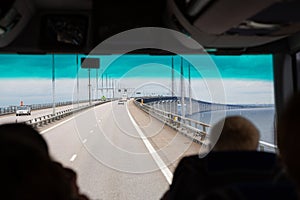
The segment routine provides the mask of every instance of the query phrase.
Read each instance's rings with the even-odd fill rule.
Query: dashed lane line
[[[77,154],[73,154],[73,155],[70,160],[70,162],[74,162],[77,157]]]

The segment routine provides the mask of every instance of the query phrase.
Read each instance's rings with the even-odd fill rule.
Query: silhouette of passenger
[[[175,170],[172,182],[169,189],[165,194],[162,199],[196,199],[218,188],[221,188],[227,185],[243,181],[250,182],[272,180],[275,175],[280,170],[276,155],[272,153],[260,152],[256,151],[259,141],[259,133],[256,127],[251,122],[244,118],[239,116],[232,116],[224,119],[214,125],[210,134],[211,134],[213,138],[217,131],[221,130],[220,137],[212,151],[205,158],[199,158],[199,155],[184,157],[180,162]]]
[[[1,184],[0,191],[1,199],[15,199],[36,200],[38,199],[51,200],[55,199],[60,200],[71,200],[88,199],[83,195],[79,194],[78,188],[76,184],[76,175],[73,170],[65,168],[60,164],[52,160],[49,155],[47,143],[39,133],[29,125],[23,124],[5,124],[0,126],[0,157],[1,161],[0,170]]]
[[[238,116],[232,116],[226,118],[222,120],[217,123],[212,127],[211,134],[217,134],[221,129],[221,133],[213,149],[215,151],[253,151],[257,150],[259,142],[259,136],[260,138],[259,132],[255,125],[245,118]]]
[[[60,163],[56,162],[55,163],[59,169],[63,169],[63,173],[64,177],[66,180],[68,185],[70,186],[71,194],[72,199],[77,200],[88,200],[89,198],[85,195],[80,193],[79,188],[77,184],[77,175],[72,169],[64,167]]]
[[[11,124],[4,124],[0,125],[0,141],[6,142],[9,143],[13,143],[14,145],[18,145],[30,147],[30,148],[34,149],[45,156],[49,156],[49,152],[47,144],[43,137],[39,134],[39,132],[30,126],[29,125],[18,123],[20,124],[13,123]]]
[[[287,174],[296,184],[298,188],[298,192],[300,195],[300,159],[297,157],[300,151],[300,147],[299,143],[300,139],[300,128],[299,130],[300,122],[300,93],[296,93],[288,102],[282,113],[279,116],[277,129],[278,143],[279,152],[284,165],[287,170]]]

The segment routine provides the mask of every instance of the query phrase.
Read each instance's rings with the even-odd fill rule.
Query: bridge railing
[[[134,101],[135,105],[147,113],[174,129],[178,131],[182,134],[188,137],[193,140],[193,141],[203,145],[208,145],[207,140],[205,139],[207,134],[207,130],[210,126],[210,125],[188,118],[183,117],[179,115],[169,112],[158,109],[152,106],[146,105],[148,104],[143,104],[137,101]]]
[[[32,109],[30,110],[37,110],[51,108],[53,107],[53,104],[51,103],[46,103],[44,104],[38,104],[26,105],[28,106]],[[4,107],[0,108],[0,115],[4,115],[11,114],[15,113],[18,106],[7,106],[9,107]],[[56,102],[55,105],[57,107],[70,105],[77,104],[77,102],[69,101],[65,101],[67,102]],[[85,100],[83,101],[79,101],[79,103],[85,103],[89,102]],[[97,101],[99,101],[98,99]]]
[[[53,122],[57,120],[59,120],[65,117],[79,112],[89,108],[103,104],[108,102],[110,101],[101,101],[103,102],[98,102],[91,105],[84,105],[76,108],[68,109],[61,111],[57,112],[54,114],[50,114],[42,116],[37,117],[24,122],[21,122],[34,126],[32,127],[36,127],[46,125]]]
[[[206,124],[202,122],[188,118],[186,118],[176,114],[161,110],[152,106],[142,103],[138,101],[134,101],[135,105],[149,114],[154,117],[165,123],[176,130],[192,139],[194,141],[203,145],[203,144],[207,146],[209,141],[205,141],[205,137],[207,134],[207,129],[211,126],[208,124]],[[265,142],[266,141],[259,141],[259,150],[262,151],[266,151],[277,152],[278,150],[277,146],[273,144]]]
[[[262,151],[270,151],[276,153],[278,152],[278,147],[276,145],[263,141],[259,141],[259,150]]]

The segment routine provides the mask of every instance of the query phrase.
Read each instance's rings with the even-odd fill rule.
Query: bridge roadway
[[[65,165],[70,167],[76,171],[78,175],[78,183],[82,192],[86,194],[92,199],[106,199],[110,200],[115,199],[159,199],[167,189],[176,165],[181,157],[185,155],[194,154],[199,152],[200,146],[192,142],[188,139],[137,108],[132,101],[128,101],[126,105],[119,105],[115,102],[106,103],[66,118],[52,124],[39,128],[41,133],[47,141],[52,157]],[[3,123],[3,118],[14,118],[11,116],[0,118],[0,123]],[[143,135],[147,137],[142,139]],[[167,164],[167,168],[163,167]],[[149,153],[149,148],[152,153]]]
[[[31,115],[26,115],[16,116],[16,113],[4,115],[0,116],[0,124],[9,123],[15,123],[17,120],[18,124],[20,122],[28,121],[28,120],[43,116],[50,114],[52,114],[53,110],[52,108],[46,108],[48,109],[33,110],[31,111]],[[57,107],[55,108],[55,112],[59,112],[65,110],[70,109],[74,107],[75,109],[77,106],[77,104],[73,104],[75,105],[69,105]],[[88,103],[80,103],[79,106],[88,105]]]

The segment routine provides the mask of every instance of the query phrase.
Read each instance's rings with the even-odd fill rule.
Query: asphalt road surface
[[[171,176],[169,169],[165,169],[164,162],[151,146],[151,143],[143,135],[143,131],[137,127],[134,120],[128,111],[127,104],[118,106],[117,102],[110,102],[82,112],[57,124],[42,131],[43,136],[45,137],[49,145],[53,158],[74,169],[78,175],[78,181],[81,191],[86,194],[92,199],[146,199],[159,199],[167,189],[169,185],[168,175]],[[150,155],[149,151],[152,151]]]

